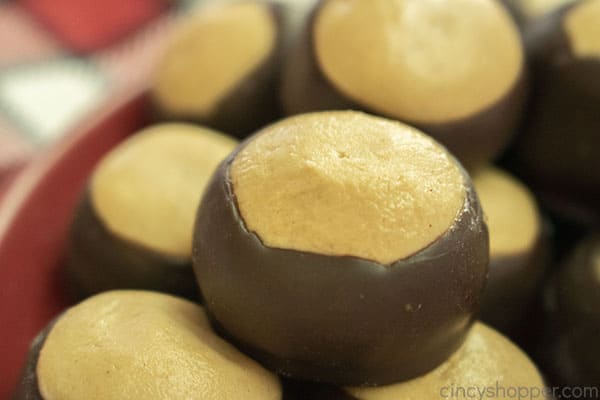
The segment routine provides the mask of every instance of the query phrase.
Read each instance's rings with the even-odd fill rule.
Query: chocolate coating
[[[582,0],[501,0],[509,9],[519,24],[523,27],[548,14],[554,12],[567,5]]]
[[[527,325],[526,317],[530,311],[543,278],[549,262],[549,242],[547,237],[540,235],[536,241],[534,247],[522,253],[497,257],[491,256],[488,282],[483,296],[480,315],[482,321],[504,333],[511,334]]]
[[[552,372],[556,377],[557,381],[562,384],[575,385],[588,385],[592,384],[600,386],[600,368],[598,362],[600,358],[600,344],[598,340],[600,336],[600,269],[598,265],[598,258],[600,254],[600,235],[596,233],[589,236],[578,245],[549,285],[546,304],[548,313],[551,319],[553,331],[549,332],[551,353],[550,359]]]
[[[600,391],[600,381],[591,381],[588,376],[588,372],[579,364],[573,354],[573,340],[569,335],[559,334],[555,334],[551,341],[545,342],[545,350],[547,353],[544,358],[545,366],[548,372],[550,378],[554,384],[562,387],[569,386],[587,386],[595,387]],[[597,397],[584,398],[588,400],[596,399]]]
[[[91,202],[89,190],[87,190],[80,201],[73,220],[70,232],[70,248],[66,268],[67,287],[76,298],[83,298],[104,291],[115,289],[144,289],[169,293],[196,300],[199,296],[191,264],[191,260],[168,255],[119,237],[110,231],[98,216]]]
[[[443,144],[469,169],[477,167],[499,156],[510,141],[520,121],[528,90],[527,67],[523,64],[519,76],[505,95],[489,106],[467,117],[440,123],[429,123],[386,113],[371,108],[352,99],[337,89],[324,74],[317,60],[313,27],[320,8],[316,7],[307,22],[299,38],[292,44],[284,62],[282,71],[281,96],[284,114],[290,115],[320,110],[336,110],[347,109],[362,110],[401,121],[416,127],[430,135]]]
[[[411,378],[431,370],[448,358],[462,343],[478,308],[482,290],[487,274],[488,252],[487,232],[477,197],[471,185],[467,183],[465,203],[453,226],[435,242],[408,258],[386,265],[353,257],[335,256],[266,247],[253,232],[248,232],[239,213],[229,173],[230,166],[239,149],[220,165],[206,191],[198,214],[193,251],[194,268],[212,318],[226,336],[269,368],[285,376],[344,385],[379,385]],[[463,169],[466,182],[471,182]]]
[[[340,388],[332,385],[323,384],[301,381],[287,380],[283,380],[283,400],[356,400],[355,398]]]
[[[572,47],[564,26],[565,20],[573,10],[587,2],[577,2],[541,19],[527,29],[526,36],[533,69],[534,89],[523,132],[516,145],[516,170],[538,193],[541,199],[553,212],[586,225],[600,222],[600,159],[593,150],[600,146],[600,112],[600,57],[579,57]]]
[[[20,380],[12,398],[14,400],[44,400],[41,395],[38,386],[38,381],[36,369],[41,350],[48,335],[52,328],[56,320],[54,320],[34,339],[31,345],[24,369]]]
[[[476,394],[462,395],[458,389],[466,385],[480,388],[486,392],[476,395],[487,398],[508,398],[513,396],[503,394],[499,389],[496,395],[492,390],[482,388],[504,387],[505,392],[510,388],[537,388],[540,392],[545,385],[537,368],[521,350],[500,334],[480,323],[476,323],[462,347],[445,363],[430,373],[411,380],[387,386],[367,388],[346,387],[338,388],[327,385],[290,381],[284,381],[284,392],[286,400],[392,400],[407,399],[430,400],[441,398],[475,397]]]

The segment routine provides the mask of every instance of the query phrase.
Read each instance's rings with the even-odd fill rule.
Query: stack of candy
[[[451,398],[470,388],[491,398],[561,396],[545,386],[588,386],[587,397],[598,395],[600,344],[600,162],[593,150],[600,142],[600,0],[565,1],[433,0],[206,0],[174,28],[153,73],[147,107],[156,122],[112,150],[97,166],[74,214],[65,273],[66,289],[79,303],[54,319],[33,343],[15,399],[159,399],[180,398],[306,400],[379,400]]]

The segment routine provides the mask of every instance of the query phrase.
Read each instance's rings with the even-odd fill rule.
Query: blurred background
[[[0,192],[4,191],[19,170],[41,151],[71,131],[91,120],[108,104],[147,85],[155,61],[175,20],[197,4],[195,0],[108,0],[104,1],[84,0],[28,0],[16,1],[0,0]]]

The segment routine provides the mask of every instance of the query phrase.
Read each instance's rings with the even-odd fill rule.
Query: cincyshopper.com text
[[[495,385],[483,386],[473,386],[451,385],[440,388],[439,394],[442,399],[475,400],[498,399],[533,400],[540,399],[600,399],[600,387],[537,387],[515,386],[503,386],[497,381]]]

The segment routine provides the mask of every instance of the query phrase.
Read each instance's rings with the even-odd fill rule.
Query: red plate
[[[62,273],[61,269],[66,248],[66,236],[75,204],[91,170],[102,155],[124,138],[146,123],[143,95],[137,94],[119,102],[100,116],[95,122],[79,129],[50,151],[40,157],[23,171],[1,201],[0,208],[0,399],[7,398],[15,385],[23,365],[30,342],[45,325],[68,304],[64,295]]]

